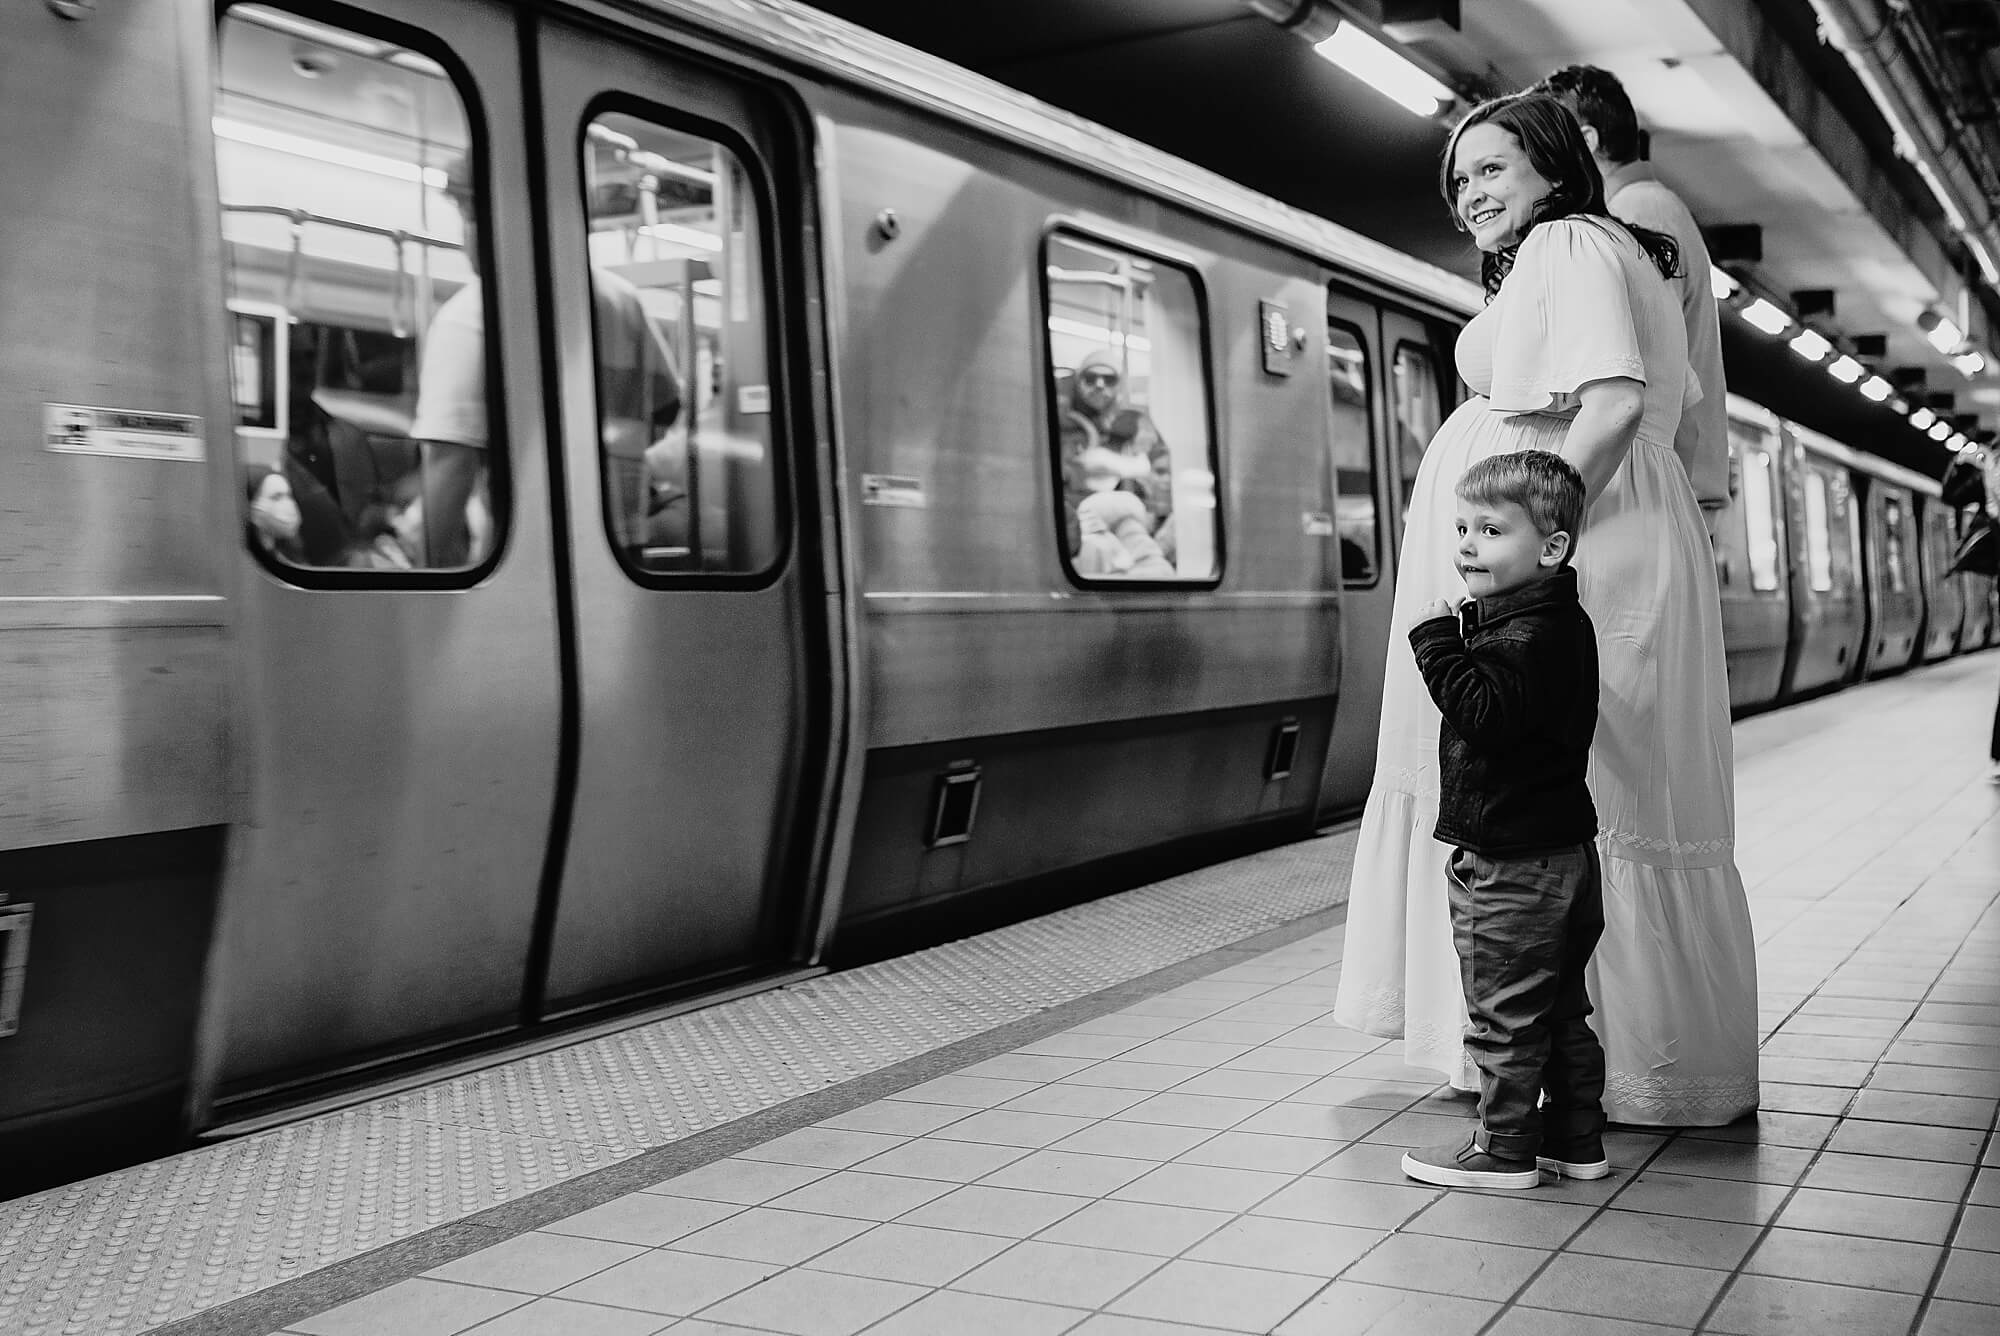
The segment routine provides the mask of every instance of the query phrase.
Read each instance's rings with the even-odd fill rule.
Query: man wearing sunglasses
[[[1147,411],[1125,404],[1124,368],[1117,354],[1107,347],[1087,353],[1076,365],[1067,398],[1065,433],[1066,458],[1073,459],[1087,446],[1102,446],[1133,462],[1128,476],[1116,484],[1118,489],[1135,493],[1145,504],[1152,535],[1172,558],[1171,455]],[[1072,519],[1083,494],[1093,489],[1085,486],[1067,498]],[[1074,552],[1076,535],[1071,533]]]

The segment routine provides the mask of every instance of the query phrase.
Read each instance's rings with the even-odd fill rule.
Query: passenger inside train
[[[1200,355],[1200,313],[1191,279],[1171,266],[1096,240],[1063,235],[1050,238],[1047,249],[1049,380],[1064,504],[1065,545],[1072,571],[1081,579],[1204,580],[1214,573],[1213,477]],[[1105,492],[1128,496],[1134,504],[1094,499]]]

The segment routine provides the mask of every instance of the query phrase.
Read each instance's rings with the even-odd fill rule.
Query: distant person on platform
[[[1681,198],[1660,180],[1650,164],[1639,160],[1639,128],[1631,101],[1616,76],[1592,65],[1571,65],[1549,75],[1531,90],[1553,94],[1576,116],[1602,177],[1612,216],[1672,236],[1679,246],[1680,274],[1672,280],[1686,324],[1689,361],[1702,389],[1702,400],[1683,414],[1673,447],[1687,471],[1708,528],[1713,534],[1719,511],[1730,503],[1726,402],[1719,320],[1711,282],[1711,259],[1698,225]]]

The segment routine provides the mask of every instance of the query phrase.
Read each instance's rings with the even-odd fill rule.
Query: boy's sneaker
[[[1580,1180],[1594,1180],[1606,1177],[1611,1171],[1611,1166],[1604,1153],[1601,1136],[1593,1135],[1566,1143],[1550,1143],[1546,1148],[1552,1153],[1538,1156],[1536,1160],[1538,1168],[1553,1172],[1560,1178],[1565,1177]]]
[[[1406,1175],[1419,1181],[1449,1187],[1524,1189],[1536,1187],[1539,1182],[1538,1168],[1533,1160],[1501,1158],[1479,1149],[1475,1140],[1469,1138],[1465,1143],[1444,1145],[1409,1151],[1402,1157],[1401,1168]]]

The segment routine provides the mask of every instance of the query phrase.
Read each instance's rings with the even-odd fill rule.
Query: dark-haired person
[[[1440,175],[1446,203],[1480,248],[1489,304],[1461,333],[1455,359],[1473,394],[1438,430],[1416,476],[1397,574],[1394,624],[1409,625],[1425,605],[1466,596],[1446,535],[1455,521],[1454,485],[1469,466],[1494,454],[1546,448],[1578,468],[1590,505],[1577,560],[1580,596],[1599,634],[1600,693],[1588,782],[1598,814],[1606,925],[1589,978],[1608,1066],[1604,1110],[1615,1123],[1718,1126],[1758,1105],[1756,957],[1746,899],[1733,858],[1733,757],[1717,589],[1706,528],[1672,444],[1691,382],[1680,310],[1667,280],[1679,263],[1673,240],[1608,216],[1600,176],[1574,117],[1553,97],[1527,93],[1482,104],[1451,135]],[[1472,1090],[1478,1081],[1462,1046],[1466,1012],[1448,916],[1448,847],[1437,842],[1440,713],[1421,681],[1409,643],[1392,636],[1388,649],[1376,770],[1356,849],[1336,1018],[1367,1033],[1404,1039],[1405,1060]]]
[[[1639,160],[1639,125],[1631,102],[1617,77],[1595,66],[1573,65],[1553,72],[1531,90],[1555,95],[1577,118],[1603,179],[1607,204],[1613,217],[1673,236],[1680,250],[1680,272],[1673,279],[1688,336],[1689,361],[1703,391],[1703,399],[1684,414],[1674,442],[1711,530],[1721,509],[1729,504],[1729,455],[1724,374],[1718,313],[1710,276],[1710,257],[1696,220],[1679,196],[1662,181],[1649,163]]]

